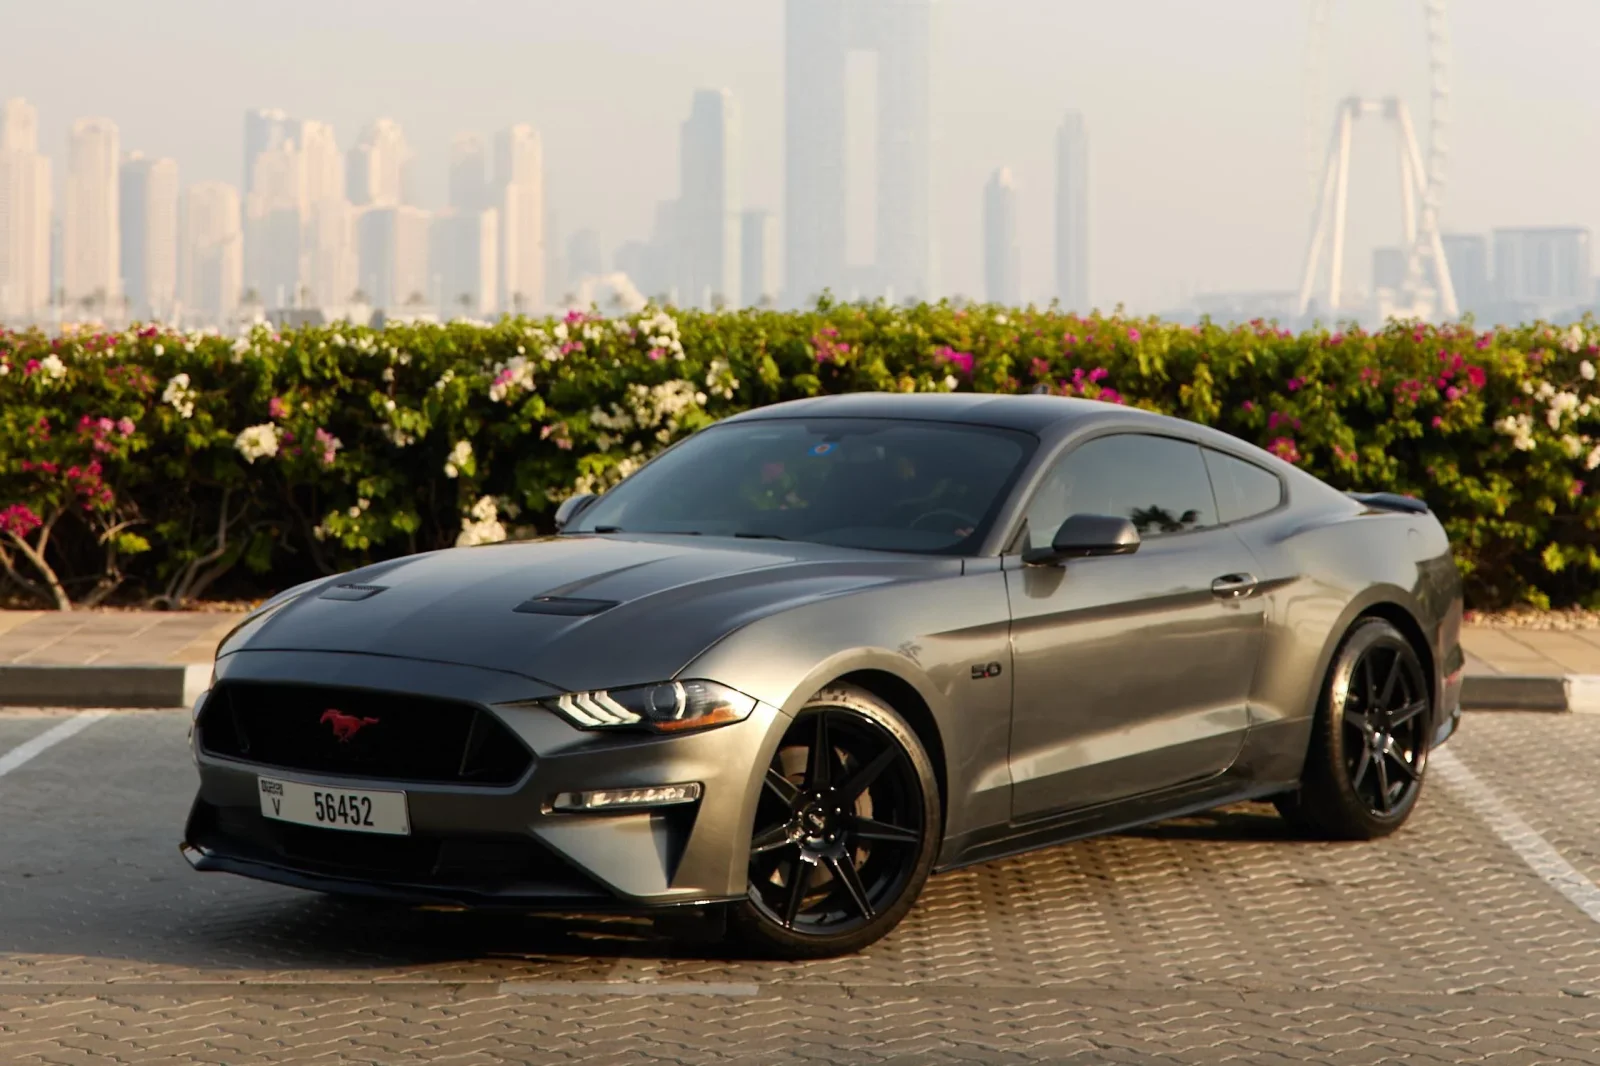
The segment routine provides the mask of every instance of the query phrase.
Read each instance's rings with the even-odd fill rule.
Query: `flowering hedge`
[[[563,319],[355,328],[344,325],[277,333],[265,326],[239,337],[148,328],[54,336],[0,331],[0,596],[62,607],[114,599],[172,604],[219,592],[249,596],[398,554],[541,532],[565,495],[609,487],[668,442],[743,408],[819,393],[847,391],[1048,391],[1155,409],[1214,425],[1266,447],[1343,488],[1399,491],[1427,498],[1453,535],[1474,605],[1600,603],[1600,503],[1584,484],[1600,464],[1600,324],[1479,331],[1467,325],[1294,333],[1260,322],[1236,328],[993,308],[846,306],[824,302],[813,312],[696,313],[653,308],[618,318],[573,313]]]

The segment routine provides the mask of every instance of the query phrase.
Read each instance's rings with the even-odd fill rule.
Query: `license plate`
[[[392,835],[409,835],[409,820],[405,792],[356,790],[328,785],[319,785],[261,777],[258,781],[261,813],[267,818],[304,825],[358,832]]]

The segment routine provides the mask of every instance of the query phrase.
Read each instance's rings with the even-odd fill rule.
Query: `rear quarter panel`
[[[1403,612],[1420,632],[1433,681],[1436,710],[1449,702],[1447,677],[1460,671],[1461,583],[1445,533],[1433,515],[1370,512],[1317,483],[1309,506],[1295,506],[1281,513],[1236,528],[1260,563],[1269,603],[1266,635],[1251,704],[1253,742],[1248,745],[1254,776],[1285,780],[1298,779],[1323,683],[1340,641],[1359,616],[1370,611]]]

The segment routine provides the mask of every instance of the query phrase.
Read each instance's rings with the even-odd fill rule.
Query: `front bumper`
[[[469,702],[488,709],[533,752],[533,763],[518,782],[501,787],[390,781],[265,766],[212,754],[191,740],[201,782],[181,847],[191,866],[317,890],[415,902],[573,911],[637,910],[725,901],[744,897],[749,834],[763,774],[789,720],[780,711],[760,703],[744,722],[679,737],[586,732],[539,708],[503,704],[553,694],[519,677],[467,667],[339,653],[243,652],[219,660],[218,679],[287,682],[405,693]],[[265,818],[260,814],[258,775],[349,789],[397,790],[406,792],[411,835],[383,836],[295,825]],[[624,812],[588,813],[554,812],[550,801],[561,792],[699,782],[704,795],[691,804]]]

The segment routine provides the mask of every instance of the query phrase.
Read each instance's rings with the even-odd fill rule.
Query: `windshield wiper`
[[[593,528],[592,532],[598,534],[606,534],[623,532],[622,527],[614,525],[601,525]]]
[[[757,532],[742,531],[733,533],[732,537],[743,539],[760,539],[782,541],[787,541],[789,538],[777,534]]]

